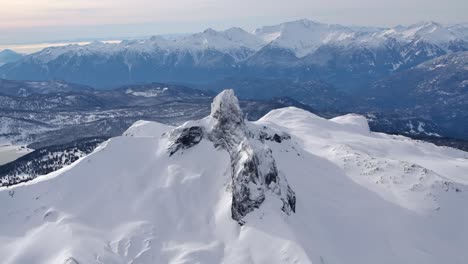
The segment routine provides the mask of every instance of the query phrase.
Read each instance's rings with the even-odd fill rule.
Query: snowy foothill
[[[468,243],[468,153],[404,137],[371,132],[364,116],[348,115],[328,120],[294,107],[273,110],[255,123],[243,120],[233,92],[224,92],[214,100],[211,115],[203,119],[188,122],[177,128],[154,122],[138,121],[121,136],[106,141],[91,154],[58,171],[9,188],[0,188],[0,255],[3,263],[210,263],[369,263],[441,263],[464,264],[468,258],[466,247]],[[245,197],[243,202],[257,202],[238,220],[233,218],[233,198],[240,185],[254,195]],[[294,210],[284,210],[288,185],[295,196]],[[268,172],[273,166],[277,169],[273,179]],[[254,173],[259,181],[252,182],[248,172]]]

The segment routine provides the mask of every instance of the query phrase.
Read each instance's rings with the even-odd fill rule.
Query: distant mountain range
[[[50,131],[50,119],[31,118],[14,111],[53,111],[66,114],[53,124],[76,119],[69,119],[74,112],[86,113],[87,137],[102,136],[91,131],[114,131],[104,136],[119,134],[139,117],[164,122],[179,122],[177,118],[161,110],[161,104],[172,104],[174,112],[189,114],[183,118],[196,118],[205,113],[212,94],[231,87],[244,102],[251,101],[258,105],[268,102],[263,111],[272,106],[280,106],[285,102],[310,108],[316,113],[327,117],[350,112],[366,115],[373,129],[390,133],[408,134],[413,137],[434,136],[468,139],[467,93],[468,77],[468,24],[446,26],[433,22],[391,28],[351,27],[318,23],[306,19],[276,25],[263,27],[250,32],[235,27],[221,32],[209,29],[199,33],[170,39],[158,36],[149,39],[107,43],[95,42],[85,46],[74,45],[48,48],[0,67],[0,76],[10,79],[35,81],[0,81],[0,106],[10,114],[1,116],[6,131],[23,136],[20,127],[40,126],[40,131]],[[248,113],[252,119],[261,116],[254,108]],[[179,94],[183,86],[197,88],[193,94],[187,90]],[[98,119],[93,111],[98,111],[109,118]],[[176,95],[173,89],[160,90],[178,86]],[[112,88],[106,91],[91,88]],[[34,135],[31,142],[39,141]],[[13,126],[17,122],[25,126]],[[170,86],[166,83],[183,84]],[[116,120],[110,116],[120,116]]]
[[[141,82],[185,82],[208,83],[231,77],[283,78],[304,81],[320,79],[336,86],[340,89],[350,89],[399,71],[410,68],[430,59],[455,52],[468,51],[468,24],[445,26],[431,21],[408,26],[398,26],[393,28],[351,27],[318,23],[308,20],[298,20],[277,25],[263,27],[249,33],[239,28],[233,28],[223,31],[208,29],[202,32],[178,38],[169,39],[157,36],[145,40],[123,41],[119,43],[107,43],[95,42],[85,46],[74,45],[47,48],[39,52],[26,56],[18,61],[8,63],[0,68],[0,77],[10,79],[33,80],[44,80],[59,79],[99,87],[108,87]]]

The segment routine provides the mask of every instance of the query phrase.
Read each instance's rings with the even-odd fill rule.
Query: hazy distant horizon
[[[307,19],[315,22],[327,24],[338,24],[336,23],[328,23],[321,21],[305,18],[300,18],[298,19],[286,20],[274,23],[260,25],[257,27],[245,27],[234,25],[223,26],[219,24],[215,25],[208,24],[197,31],[185,32],[174,32],[147,34],[139,34],[142,30],[142,26],[130,25],[118,25],[121,26],[125,26],[129,28],[135,27],[141,30],[125,36],[119,36],[115,34],[109,34],[108,36],[96,34],[90,34],[89,36],[64,38],[64,34],[60,36],[63,38],[46,38],[35,41],[34,40],[19,42],[1,42],[2,38],[0,35],[0,51],[7,49],[20,53],[27,54],[39,51],[45,48],[55,46],[63,46],[72,44],[85,45],[94,41],[109,42],[117,43],[123,40],[138,39],[146,39],[156,35],[164,36],[168,37],[189,35],[197,32],[201,32],[208,28],[212,28],[221,31],[233,27],[240,27],[248,31],[252,31],[257,28],[264,26],[268,26],[303,19]],[[430,20],[423,20],[409,24],[404,24],[400,23],[388,27],[384,26],[360,25],[343,23],[342,25],[352,27],[375,27],[388,28],[401,25],[406,26],[422,22],[433,21],[444,25],[463,24],[466,22],[452,23],[442,23],[438,21]],[[151,24],[146,26],[151,27]]]
[[[70,45],[74,44],[81,45],[86,45],[92,43],[92,39],[88,41],[59,41],[43,42],[35,43],[13,44],[6,44],[4,45],[0,44],[0,51],[5,50],[10,50],[23,54],[28,54],[36,52],[44,49],[45,48],[52,47],[56,47]],[[120,40],[98,40],[100,41],[108,43],[114,43],[122,41]]]
[[[113,39],[123,37],[132,38],[136,37],[174,33],[186,33],[202,31],[205,27],[220,30],[235,26],[250,30],[265,25],[271,25],[303,18],[324,23],[362,26],[389,27],[401,24],[408,25],[423,21],[436,21],[443,24],[467,23],[468,0],[414,0],[410,1],[402,0],[387,1],[379,0],[357,0],[353,1],[337,0],[291,0],[286,2],[279,0],[259,0],[254,2],[245,0],[232,1],[194,0],[157,1],[151,0],[71,0],[67,1],[45,0],[28,1],[22,0],[3,0],[0,11],[0,44],[33,43],[81,39]]]

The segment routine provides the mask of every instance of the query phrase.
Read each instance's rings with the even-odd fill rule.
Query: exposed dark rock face
[[[190,148],[198,144],[202,140],[203,136],[203,128],[196,126],[184,128],[174,130],[170,135],[172,143],[169,147],[168,151],[170,156],[176,153],[177,151]]]
[[[265,140],[280,143],[291,138],[288,134],[280,133],[268,133],[267,127],[249,129],[243,118],[243,114],[240,108],[239,103],[232,90],[225,90],[216,97],[211,106],[211,117],[208,127],[192,126],[179,128],[170,133],[169,138],[171,142],[168,149],[169,156],[181,149],[186,149],[196,145],[205,137],[214,143],[216,147],[226,150],[229,154],[231,159],[232,193],[233,197],[231,210],[233,219],[242,225],[246,222],[242,219],[249,213],[260,207],[265,200],[267,192],[279,198],[283,203],[282,210],[288,215],[295,211],[296,196],[294,192],[288,184],[285,176],[278,171],[271,149],[265,144]]]
[[[284,133],[280,135],[276,133],[275,133],[272,135],[264,131],[260,131],[258,135],[258,139],[262,141],[263,143],[265,140],[269,141],[273,141],[279,143],[280,143],[285,140],[289,140],[291,138],[288,134]],[[266,127],[263,128],[266,129]]]
[[[279,174],[271,149],[257,140],[259,138],[281,142],[281,137],[277,134],[270,136],[266,133],[261,131],[258,137],[255,132],[248,129],[244,121],[242,112],[239,106],[239,103],[232,90],[225,90],[216,97],[212,104],[211,116],[213,119],[214,125],[209,138],[218,146],[227,150],[231,157],[232,181],[232,187],[233,197],[231,210],[233,219],[243,225],[243,218],[248,214],[260,206],[264,202],[266,192],[271,192],[280,198],[283,202],[283,211],[288,215],[295,210],[295,194],[287,183],[286,178]]]
[[[243,116],[242,110],[240,109],[238,100],[235,96],[233,90],[226,90],[215,97],[211,106],[211,117],[213,121],[213,126],[210,132],[210,138],[215,144],[215,146],[220,147],[228,151],[232,157],[236,149],[246,136],[248,133]]]
[[[266,191],[274,194],[282,200],[283,204],[282,210],[288,215],[295,211],[295,202],[296,198],[294,193],[288,184],[284,175],[279,174],[271,149],[265,146],[258,148],[253,147],[247,139],[242,141],[237,149],[231,153],[232,181],[232,187],[233,197],[231,210],[233,219],[243,225],[243,218],[249,213],[258,208],[264,202]]]

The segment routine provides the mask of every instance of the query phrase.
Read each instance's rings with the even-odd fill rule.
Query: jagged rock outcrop
[[[202,140],[203,136],[203,127],[194,126],[193,127],[183,128],[177,129],[173,131],[170,136],[172,139],[171,144],[169,147],[169,155],[171,156],[179,150],[182,149],[187,149],[196,145]]]
[[[288,184],[286,177],[279,172],[271,149],[265,144],[265,140],[280,143],[284,140],[289,140],[290,136],[284,133],[270,133],[266,127],[259,128],[245,121],[237,99],[232,90],[225,90],[216,97],[211,106],[211,115],[206,119],[185,124],[169,133],[170,144],[167,150],[170,156],[174,155],[178,150],[192,148],[204,138],[213,142],[216,147],[226,150],[229,154],[231,159],[232,193],[232,218],[242,224],[246,215],[260,207],[265,200],[268,192],[282,201],[283,205],[281,209],[288,215],[295,211],[296,196],[294,192]]]

